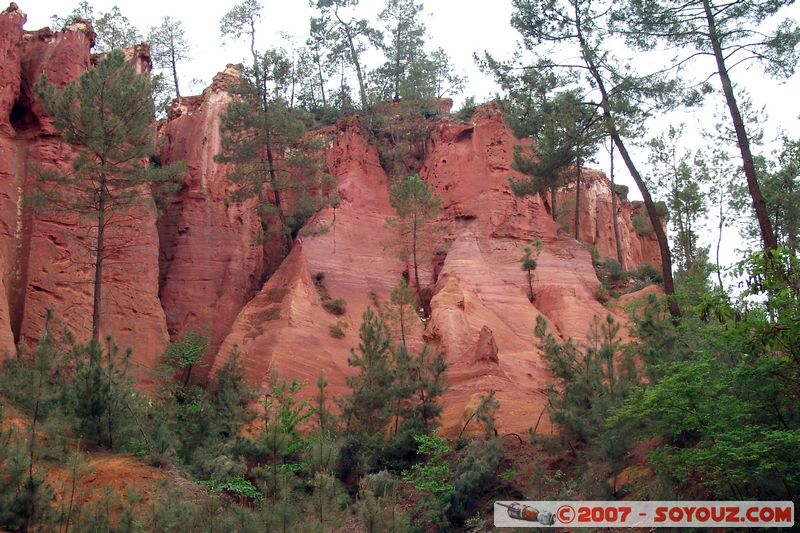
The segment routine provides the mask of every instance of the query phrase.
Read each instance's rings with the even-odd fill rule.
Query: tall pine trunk
[[[576,30],[581,49],[583,59],[601,94],[601,105],[607,130],[618,149],[630,173],[641,193],[652,226],[658,243],[661,257],[661,268],[665,294],[667,295],[669,312],[673,318],[679,318],[681,314],[678,304],[673,297],[674,291],[674,282],[671,268],[672,264],[671,254],[667,237],[656,210],[655,204],[645,183],[630,155],[616,127],[611,110],[608,92],[605,85],[605,81],[593,59],[590,49],[584,38],[580,16],[576,7]]]
[[[102,276],[104,245],[104,235],[106,222],[105,218],[106,214],[106,181],[105,176],[101,176],[99,183],[99,193],[97,213],[97,238],[95,254],[94,292],[93,297],[92,330],[92,341],[99,344],[100,328],[100,318],[102,294]]]
[[[582,176],[581,161],[578,157],[576,162],[577,168],[576,191],[575,206],[574,229],[574,236],[575,240],[579,240],[580,212],[580,203],[581,181]]]
[[[751,151],[749,138],[734,94],[732,85],[727,68],[720,38],[717,31],[715,19],[711,9],[709,0],[703,0],[703,5],[710,38],[717,66],[717,70],[726,100],[727,106],[733,122],[735,132],[743,163],[743,167],[749,192],[755,212],[765,250],[777,248],[777,240],[767,210],[766,203],[760,188],[756,173],[753,156]]]
[[[170,42],[171,64],[176,94],[176,98],[180,98],[180,94],[179,87],[176,65],[175,49],[174,36],[172,35],[172,31],[170,31]]]
[[[421,288],[418,270],[417,245],[417,222],[415,214],[412,224],[412,256],[415,282],[417,289],[417,294],[421,293],[420,292]]]
[[[335,16],[344,30],[348,45],[351,61],[355,69],[359,86],[359,91],[362,107],[362,113],[366,112],[367,108],[367,99],[364,78],[354,40],[350,24],[346,23],[341,19],[336,11],[333,12]]]
[[[725,221],[723,207],[723,189],[720,183],[719,212],[718,238],[716,245],[716,272],[721,293],[724,289],[722,279],[720,257],[720,252],[724,222]]]
[[[617,196],[615,188],[614,159],[614,145],[613,140],[611,140],[610,147],[610,172],[611,190],[612,212],[612,221],[614,233],[617,259],[623,272],[625,269],[624,259],[622,251],[617,208]]]

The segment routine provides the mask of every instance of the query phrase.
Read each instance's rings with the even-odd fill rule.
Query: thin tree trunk
[[[612,139],[610,145],[610,174],[611,188],[612,210],[612,221],[614,233],[617,259],[623,272],[625,267],[621,244],[617,209],[617,196],[615,188],[614,161],[614,144]]]
[[[417,222],[415,218],[412,223],[412,254],[415,282],[417,290],[418,295],[421,289],[418,271],[417,246]]]
[[[100,317],[102,293],[102,274],[104,247],[105,216],[106,204],[106,180],[104,176],[100,178],[99,187],[100,192],[99,194],[97,214],[97,237],[95,261],[94,288],[92,322],[92,341],[99,344],[100,326]]]
[[[68,533],[69,531],[72,511],[74,503],[76,487],[77,468],[81,442],[81,438],[79,437],[72,470],[71,483],[71,489],[69,503],[65,519],[65,524],[64,533]]]
[[[402,344],[405,348],[406,345],[405,326],[405,316],[404,309],[405,307],[402,303],[399,308],[400,319],[401,339]]]
[[[555,184],[552,184],[550,188],[551,198],[551,213],[553,221],[557,221],[556,200],[557,193]]]
[[[276,172],[274,162],[270,131],[268,126],[265,125],[265,131],[266,149],[268,166],[268,170],[270,178],[270,185],[273,191],[277,213],[282,226],[282,231],[287,230],[286,217],[284,212],[281,198],[280,189],[278,185]],[[291,233],[286,233],[285,239],[287,248],[287,254],[292,251],[293,243],[293,239]],[[265,108],[265,117],[266,115],[266,106]]]
[[[325,82],[322,70],[322,66],[318,55],[314,58],[316,59],[318,75],[320,86],[321,95],[323,106],[323,108],[327,108],[327,102],[325,90]]]
[[[601,105],[607,130],[617,147],[629,171],[641,193],[658,243],[661,257],[661,268],[664,281],[664,291],[668,298],[668,307],[672,318],[679,318],[681,314],[678,304],[672,297],[674,293],[674,284],[671,267],[672,265],[670,249],[666,234],[657,213],[654,202],[646,185],[617,130],[610,107],[608,93],[604,80],[595,64],[583,35],[579,14],[576,6],[576,29],[584,61],[589,71],[596,83],[601,95]]]
[[[641,193],[658,243],[661,257],[661,269],[664,282],[664,290],[668,298],[668,305],[671,316],[676,319],[681,316],[680,310],[676,301],[671,297],[674,293],[674,284],[671,267],[672,263],[670,250],[666,234],[656,211],[655,206],[649,191],[630,156],[621,138],[613,125],[613,119],[608,111],[604,110],[607,120],[611,121],[612,137]]]
[[[533,302],[534,298],[532,286],[532,277],[531,270],[528,270],[527,273],[529,288],[530,301]]]
[[[175,49],[174,36],[172,35],[172,31],[170,31],[170,42],[171,64],[174,82],[176,94],[176,98],[180,98],[180,94],[176,65]]]
[[[722,280],[720,258],[720,252],[724,222],[725,221],[723,207],[723,188],[720,182],[719,205],[719,218],[718,237],[716,245],[716,272],[721,293],[724,289]]]
[[[193,368],[194,365],[189,365],[187,369],[187,371],[185,379],[182,388],[186,388],[189,382]]]
[[[703,4],[710,38],[717,66],[718,73],[734,127],[743,163],[744,171],[748,188],[756,215],[763,243],[765,249],[776,249],[778,244],[757,177],[749,139],[733,90],[732,83],[725,62],[724,54],[709,0],[703,0]]]
[[[395,61],[394,84],[394,90],[393,101],[399,101],[399,92],[400,70],[400,43],[401,23],[402,22],[398,21],[397,32],[395,38]]]
[[[576,161],[577,167],[576,190],[575,206],[574,229],[574,234],[575,240],[580,240],[579,226],[580,214],[580,202],[581,182],[582,174],[581,165],[581,161],[578,157]]]
[[[109,449],[113,449],[113,404],[112,400],[113,396],[113,373],[112,350],[111,342],[109,337],[109,344],[107,348],[108,359],[107,363],[108,373],[108,387],[107,410],[108,423],[107,424],[109,436],[108,443],[109,441]]]
[[[36,511],[36,500],[35,495],[36,491],[36,487],[34,482],[33,473],[35,454],[36,434],[36,427],[38,422],[40,407],[40,401],[42,392],[44,368],[40,368],[38,378],[37,395],[31,425],[31,434],[29,446],[29,467],[28,471],[29,475],[27,483],[27,488],[29,495],[29,512],[26,513],[25,522],[22,529],[27,532],[31,525],[31,521]],[[47,329],[44,334],[47,335]]]
[[[355,69],[359,86],[359,90],[362,107],[362,112],[365,113],[367,109],[367,99],[363,74],[354,41],[351,28],[348,22],[346,23],[339,17],[338,12],[334,11],[335,16],[344,30],[350,52],[351,60]]]

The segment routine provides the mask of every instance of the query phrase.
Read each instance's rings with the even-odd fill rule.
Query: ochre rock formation
[[[166,311],[167,325],[171,333],[178,333],[191,326],[209,335],[211,356],[215,353],[241,308],[262,286],[269,260],[258,238],[261,232],[260,220],[255,213],[255,200],[237,204],[228,199],[233,185],[226,179],[227,167],[215,162],[214,156],[220,152],[220,117],[231,98],[227,91],[229,84],[237,82],[238,72],[234,66],[216,76],[211,86],[199,97],[182,98],[174,102],[169,112],[170,118],[160,129],[159,157],[163,163],[184,162],[186,169],[182,188],[169,203],[159,221],[161,301]]]
[[[612,203],[610,182],[602,172],[591,169],[583,169],[582,174],[579,225],[580,241],[590,246],[595,246],[602,257],[617,258],[612,215]],[[640,234],[633,228],[632,219],[639,209],[632,203],[617,197],[617,218],[619,226],[621,246],[624,265],[629,270],[639,264],[648,263],[660,269],[660,253],[658,244],[653,233],[645,235]],[[565,225],[567,232],[574,234],[575,183],[572,182],[557,194],[557,211],[559,220]]]
[[[4,289],[0,301],[0,352],[13,354],[15,341],[30,345],[42,334],[46,309],[52,309],[56,319],[55,330],[67,326],[79,340],[87,340],[91,331],[93,265],[91,220],[76,214],[50,210],[35,214],[23,199],[37,188],[36,174],[47,168],[68,169],[75,151],[57,136],[31,89],[42,73],[59,88],[76,79],[91,63],[90,47],[95,35],[88,23],[74,23],[56,34],[48,29],[31,32],[21,30],[26,17],[12,8],[0,15],[0,187],[0,272]],[[158,299],[158,239],[154,204],[150,200],[118,216],[107,232],[107,248],[111,253],[105,262],[102,335],[111,335],[122,348],[131,347],[137,375],[145,381],[168,340],[163,310]],[[131,58],[140,70],[149,68],[145,48],[136,50]]]
[[[237,353],[250,383],[264,386],[273,374],[306,382],[302,396],[312,396],[317,375],[325,373],[332,398],[345,394],[350,350],[358,345],[359,326],[366,307],[381,309],[408,268],[386,246],[395,237],[384,223],[394,213],[389,203],[389,179],[358,118],[351,117],[315,134],[323,140],[328,172],[336,179],[341,206],[324,209],[313,218],[314,228],[327,227],[327,231],[302,230],[287,258],[262,237],[255,202],[232,202],[228,168],[214,159],[220,150],[219,120],[232,96],[227,92],[239,69],[230,65],[201,95],[178,99],[159,128],[158,162],[185,162],[182,189],[168,201],[157,221],[153,205],[141,205],[123,216],[110,235],[111,243],[126,245],[108,264],[103,313],[104,331],[133,351],[133,359],[142,369],[153,368],[170,335],[178,335],[190,325],[209,334],[211,342],[206,371],[216,372]],[[437,224],[445,229],[445,249],[420,271],[423,284],[431,288],[431,299],[407,330],[411,350],[427,345],[449,363],[442,424],[449,434],[459,433],[482,398],[493,390],[501,405],[498,420],[499,431],[549,430],[543,391],[550,379],[533,335],[538,316],[544,317],[548,333],[585,342],[593,320],[610,313],[623,322],[627,317],[619,307],[604,307],[594,297],[599,283],[591,262],[590,245],[606,256],[615,256],[608,181],[599,172],[586,170],[582,193],[581,244],[552,221],[546,199],[539,196],[516,198],[508,188],[508,177],[522,177],[510,167],[514,148],[518,144],[496,105],[482,105],[467,124],[446,117],[436,122],[419,175],[442,196],[443,211]],[[10,8],[0,18],[0,347],[12,354],[15,342],[32,343],[41,334],[45,309],[50,309],[83,340],[90,334],[92,264],[86,244],[91,242],[91,223],[70,213],[33,213],[21,200],[36,186],[35,165],[66,168],[75,152],[57,137],[30,88],[42,72],[61,87],[91,65],[90,45],[95,37],[89,25],[79,21],[62,32],[23,32],[24,15]],[[631,205],[620,201],[619,214],[623,252],[629,269],[644,261],[658,264],[658,250],[651,238],[638,236],[630,225]],[[519,263],[525,246],[537,239],[543,242],[530,298],[526,276]],[[347,302],[343,316],[333,315],[323,307],[322,293]],[[146,69],[147,49],[136,49],[131,58],[141,71]],[[332,325],[344,331],[344,337],[331,335]],[[561,202],[570,195],[570,187],[560,193]],[[470,423],[465,431],[479,431],[477,423]]]
[[[515,198],[506,184],[509,176],[520,177],[510,166],[515,140],[495,106],[481,107],[470,125],[442,120],[432,137],[421,176],[442,195],[444,211],[439,223],[447,228],[449,245],[444,255],[422,270],[423,283],[433,285],[430,320],[417,329],[413,345],[425,343],[444,355],[448,365],[443,424],[447,432],[459,431],[482,395],[494,390],[502,406],[498,422],[502,430],[523,431],[534,424],[544,406],[543,390],[549,378],[537,350],[534,329],[537,315],[543,314],[552,333],[585,341],[593,317],[611,312],[624,321],[624,314],[604,308],[594,297],[598,284],[588,249],[557,227],[539,197]],[[358,329],[364,308],[385,302],[406,267],[383,248],[393,238],[384,221],[392,214],[387,195],[389,181],[379,163],[377,151],[369,145],[358,121],[352,118],[333,127],[327,156],[330,173],[337,179],[342,204],[334,213],[329,209],[318,214],[317,223],[324,222],[332,229],[320,235],[301,236],[289,257],[237,318],[214,363],[215,372],[236,352],[244,364],[248,378],[255,384],[266,384],[272,373],[301,380],[309,385],[303,394],[311,395],[317,374],[324,371],[333,397],[345,392],[344,378],[353,371],[346,365],[350,348],[356,346]],[[529,301],[525,276],[519,265],[524,246],[536,238],[545,243],[536,272],[534,302]],[[347,313],[339,318],[324,311],[313,278],[322,271],[330,297],[341,297],[347,301]],[[327,330],[339,320],[347,325],[344,339],[332,338]]]

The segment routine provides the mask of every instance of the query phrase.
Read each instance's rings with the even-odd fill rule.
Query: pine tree
[[[322,24],[324,20],[329,22],[330,32],[325,35],[331,52],[330,60],[346,60],[356,73],[362,113],[366,113],[369,108],[369,103],[366,86],[367,77],[362,57],[370,45],[374,46],[382,41],[380,32],[371,27],[368,20],[346,13],[358,5],[359,0],[312,0],[311,5],[320,11],[321,16],[315,20]],[[342,89],[346,84],[342,83]]]
[[[142,38],[138,30],[120,10],[118,6],[113,6],[111,10],[95,16],[94,8],[87,1],[81,1],[71,13],[63,17],[56,15],[51,16],[51,21],[54,27],[58,29],[64,28],[76,18],[81,18],[92,23],[96,36],[94,51],[98,53],[107,53],[115,49],[135,46],[141,42]]]
[[[533,273],[538,265],[537,260],[541,250],[542,244],[538,239],[532,243],[534,244],[524,247],[524,253],[521,259],[521,270],[526,271],[529,290],[529,299],[532,303],[535,299],[533,289]]]
[[[789,19],[782,21],[773,32],[766,32],[761,26],[765,20],[777,14],[780,9],[794,3],[790,0],[763,2],[749,0],[737,2],[733,5],[712,0],[695,0],[686,2],[629,0],[615,5],[613,14],[628,42],[641,49],[652,50],[658,42],[665,42],[673,49],[685,49],[688,55],[679,61],[686,63],[695,57],[709,56],[714,59],[714,69],[708,76],[718,76],[733,126],[742,161],[748,190],[756,216],[764,249],[774,249],[778,245],[759,181],[751,148],[751,141],[731,76],[731,71],[742,63],[756,61],[762,63],[768,73],[787,78],[793,73],[797,63],[800,26],[796,21]]]
[[[674,292],[671,254],[667,237],[648,187],[628,150],[624,137],[635,131],[652,108],[667,109],[676,105],[679,99],[676,95],[678,84],[676,80],[666,80],[663,72],[645,76],[639,75],[628,67],[618,65],[603,47],[609,34],[609,12],[606,5],[589,0],[560,0],[556,2],[541,2],[534,0],[515,0],[516,11],[512,17],[512,26],[522,33],[525,48],[536,51],[540,61],[532,67],[537,70],[562,70],[574,76],[581,72],[596,90],[595,104],[602,115],[603,129],[613,140],[641,194],[659,246],[665,293],[670,297]],[[555,63],[550,59],[547,45],[573,45],[581,65]],[[676,318],[680,316],[680,309],[674,298],[668,298],[670,314]]]
[[[177,68],[178,63],[189,59],[189,47],[181,21],[167,16],[162,19],[161,24],[150,29],[148,39],[151,49],[151,56],[153,63],[156,68],[170,71],[172,78],[172,83],[176,97],[181,98]]]
[[[397,252],[398,256],[413,268],[414,282],[417,293],[423,288],[419,276],[419,265],[424,261],[430,258],[440,243],[439,235],[434,227],[430,223],[439,216],[441,209],[441,198],[417,175],[411,175],[398,181],[391,187],[389,202],[395,210],[396,216],[387,219],[386,226],[398,231],[398,240],[393,242],[392,246]]]
[[[242,32],[249,37],[253,62],[251,66],[244,69],[238,85],[230,89],[236,97],[229,104],[220,123],[222,149],[215,159],[232,164],[227,178],[240,186],[230,195],[234,202],[256,197],[265,236],[279,236],[285,241],[285,253],[291,251],[295,236],[317,210],[336,201],[333,179],[324,173],[324,162],[319,154],[321,142],[304,138],[305,128],[302,112],[288,104],[293,65],[282,50],[272,49],[260,54],[255,47],[255,26],[260,18],[261,5],[253,0],[248,0],[232,9],[221,21],[222,36],[240,36]]]
[[[387,25],[386,32],[389,41],[384,50],[388,60],[376,72],[378,89],[378,93],[383,99],[397,101],[402,97],[415,97],[419,90],[418,83],[425,75],[423,71],[428,69],[424,49],[425,26],[420,20],[422,5],[415,0],[388,0],[378,18]]]
[[[357,369],[358,375],[346,378],[346,383],[353,393],[343,401],[343,416],[350,431],[360,432],[371,438],[377,437],[382,441],[382,432],[391,417],[392,384],[394,379],[391,357],[391,336],[385,323],[368,307],[363,316],[358,351],[351,350],[351,355],[348,359],[348,365]]]
[[[407,340],[410,336],[412,332],[418,329],[419,319],[417,312],[419,302],[417,296],[410,289],[406,280],[402,278],[400,282],[391,292],[389,301],[384,304],[383,313],[387,321],[393,329],[393,333],[399,337],[403,346],[407,346]]]
[[[182,164],[156,168],[143,164],[154,152],[154,130],[151,123],[154,111],[148,77],[144,74],[137,74],[121,50],[113,50],[93,68],[83,73],[78,80],[59,91],[42,76],[35,86],[35,91],[65,141],[75,147],[77,153],[68,171],[53,170],[42,172],[38,178],[53,185],[33,199],[37,208],[45,210],[60,209],[91,217],[94,223],[94,233],[91,248],[95,260],[92,323],[92,339],[97,343],[100,338],[102,293],[104,261],[113,250],[107,248],[106,233],[117,221],[119,214],[138,204],[152,207],[152,196],[150,187],[174,183],[183,171]]]
[[[546,188],[550,190],[551,198],[551,215],[557,221],[556,191],[568,178],[566,171],[568,167],[574,166],[576,173],[576,197],[573,229],[576,241],[579,237],[580,191],[583,164],[592,156],[602,135],[601,117],[597,113],[596,108],[584,103],[584,96],[575,90],[567,90],[559,93],[551,98],[544,98],[539,105],[539,111],[536,117],[530,119],[537,122],[534,135],[535,149],[529,154],[526,150],[516,149],[514,153],[514,168],[533,177],[517,181],[511,180],[510,184],[516,195],[523,195],[541,192]]]
[[[694,263],[701,253],[698,245],[700,226],[708,211],[706,204],[706,196],[703,190],[707,175],[703,170],[701,162],[697,160],[691,161],[692,154],[688,153],[679,154],[677,146],[679,138],[683,135],[682,127],[671,127],[665,136],[659,136],[648,142],[651,152],[649,160],[654,170],[654,184],[657,190],[663,194],[674,228],[674,239],[672,248],[675,252],[675,258],[679,268],[685,271],[691,270]]]

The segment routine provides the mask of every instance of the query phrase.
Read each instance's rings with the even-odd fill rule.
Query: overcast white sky
[[[426,24],[431,48],[442,47],[450,56],[458,72],[469,77],[464,94],[455,98],[457,108],[465,95],[475,95],[479,101],[490,98],[497,89],[493,81],[480,73],[473,62],[473,53],[488,50],[497,58],[508,58],[515,49],[519,37],[509,22],[513,10],[511,0],[424,0]],[[222,43],[219,33],[219,20],[236,2],[231,0],[208,2],[193,0],[89,0],[96,13],[110,10],[115,4],[145,35],[150,26],[156,25],[166,15],[181,20],[192,48],[192,60],[181,66],[179,72],[184,88],[195,78],[203,81],[181,92],[198,94],[216,72],[223,70],[226,64],[241,62],[249,54],[244,43]],[[769,78],[755,66],[751,71],[741,69],[734,72],[734,80],[747,88],[758,107],[765,106],[768,119],[766,136],[769,141],[781,129],[796,137],[800,136],[800,73],[781,84]],[[306,0],[261,0],[264,7],[258,47],[264,49],[270,46],[288,46],[278,35],[282,32],[293,35],[298,46],[304,43],[308,30],[308,21],[313,12]],[[29,16],[25,29],[34,30],[50,24],[50,16],[57,13],[63,16],[72,11],[79,1],[18,0],[19,8]],[[711,100],[706,109],[682,115],[678,120],[687,122],[686,145],[697,149],[702,143],[702,128],[711,129],[713,122],[713,106]],[[377,0],[361,0],[359,8],[362,15],[375,20],[384,3]],[[619,181],[630,186],[632,198],[639,197],[635,186],[618,161]],[[665,130],[675,117],[661,117],[652,123],[651,132]],[[800,4],[782,10],[781,15],[800,19]],[[595,166],[607,170],[609,157],[601,152]],[[634,155],[643,167],[646,161],[646,153],[634,149]],[[728,240],[731,259],[734,246],[739,246],[735,238]],[[627,52],[623,50],[617,54],[624,57]],[[377,55],[373,62],[381,61]]]

